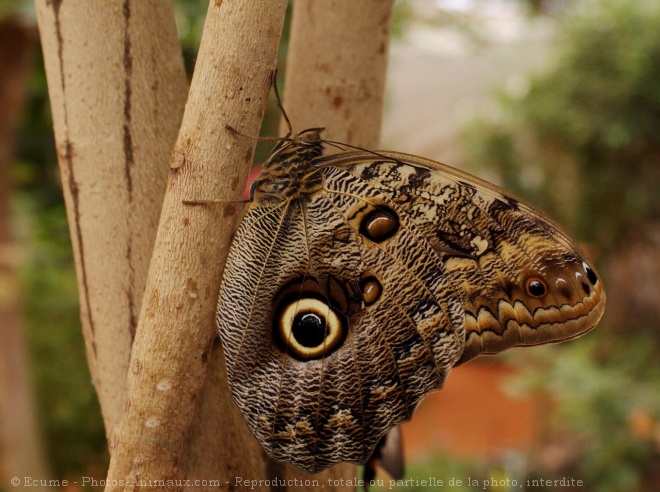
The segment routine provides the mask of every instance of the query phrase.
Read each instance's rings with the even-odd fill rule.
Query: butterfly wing
[[[448,371],[461,356],[464,337],[464,314],[461,304],[451,290],[443,264],[409,218],[403,216],[388,224],[391,217],[378,215],[390,201],[376,190],[361,189],[363,185],[346,172],[342,191],[321,190],[306,199],[253,204],[247,208],[228,257],[220,297],[218,315],[232,394],[253,433],[273,458],[292,463],[306,471],[315,472],[341,461],[365,463],[383,434],[398,422],[409,420],[416,405],[429,392],[441,386]]]
[[[591,329],[603,313],[605,298],[603,286],[577,246],[551,221],[530,206],[488,184],[446,166],[405,154],[356,152],[314,159],[317,190],[304,196],[256,201],[248,206],[230,251],[221,288],[218,315],[232,393],[247,423],[270,456],[313,473],[341,461],[364,463],[384,433],[396,424],[409,419],[421,398],[441,386],[450,368],[482,353],[494,353],[512,346],[555,342],[574,337]]]
[[[454,168],[415,156],[393,152],[381,152],[377,155],[359,152],[330,156],[322,159],[322,165],[327,166],[328,184],[336,180],[333,176],[348,172],[371,188],[377,189],[389,196],[401,213],[410,217],[441,259],[451,285],[461,295],[466,318],[465,348],[460,362],[464,362],[480,354],[493,354],[511,347],[558,342],[577,337],[587,332],[595,326],[604,312],[605,292],[599,277],[580,249],[552,220],[529,204],[484,181]]]

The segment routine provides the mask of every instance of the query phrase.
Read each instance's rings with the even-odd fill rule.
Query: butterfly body
[[[409,419],[424,395],[441,387],[451,367],[483,353],[494,353],[509,347],[554,342],[581,335],[595,325],[604,310],[605,295],[602,284],[575,244],[551,221],[525,203],[472,176],[426,159],[392,152],[352,152],[322,157],[321,129],[310,129],[278,145],[251,190],[252,200],[245,210],[230,251],[221,288],[218,316],[232,394],[251,430],[273,458],[291,463],[313,473],[341,461],[364,463],[382,436],[395,424]]]

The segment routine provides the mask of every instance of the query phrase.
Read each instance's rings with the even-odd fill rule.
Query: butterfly
[[[423,396],[441,387],[451,368],[482,354],[493,354],[511,347],[558,342],[580,336],[593,328],[604,313],[605,293],[600,277],[576,244],[553,221],[527,203],[486,182],[451,167],[416,156],[395,152],[358,150],[323,156],[322,128],[312,128],[280,140],[251,188],[250,198],[232,242],[220,291],[217,320],[224,349],[231,393],[250,429],[271,457],[313,473],[339,462],[365,463],[380,440],[396,424],[409,420]]]

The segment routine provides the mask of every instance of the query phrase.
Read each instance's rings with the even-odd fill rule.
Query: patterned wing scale
[[[222,334],[233,395],[253,432],[271,456],[313,472],[341,461],[366,462],[382,435],[396,423],[409,419],[421,398],[441,386],[449,369],[460,359],[464,336],[464,316],[462,306],[453,298],[442,264],[408,219],[400,218],[399,229],[410,228],[408,234],[399,233],[379,241],[365,240],[359,230],[361,220],[377,208],[352,195],[368,191],[356,189],[348,179],[339,193],[316,192],[308,201],[249,208],[243,218],[227,262],[220,301],[218,320]],[[289,310],[326,320],[330,334],[304,337],[291,328],[297,321],[287,321]],[[384,202],[385,198],[374,192],[371,199]],[[297,322],[312,332],[313,323]],[[264,229],[273,233],[264,237]],[[365,290],[372,296],[365,300]],[[335,346],[335,332],[340,343]],[[261,297],[274,301],[260,302]]]
[[[594,268],[589,265],[579,247],[550,219],[530,205],[505,193],[491,184],[450,167],[411,155],[391,152],[379,152],[380,156],[342,154],[323,158],[329,174],[348,172],[372,188],[388,193],[403,213],[412,219],[441,258],[449,279],[462,299],[466,320],[466,341],[461,363],[482,354],[493,354],[512,347],[558,342],[580,336],[594,327],[604,312],[605,292]]]
[[[257,183],[252,203],[247,207],[229,254],[221,289],[218,316],[232,394],[247,423],[270,456],[313,473],[342,461],[364,464],[383,435],[396,424],[409,419],[422,397],[441,386],[450,368],[480,354],[493,353],[515,346],[555,342],[579,336],[593,327],[603,313],[605,297],[601,282],[578,248],[555,224],[526,204],[473,177],[434,162],[403,154],[355,152],[320,158],[320,138],[318,129],[301,133],[274,153]]]

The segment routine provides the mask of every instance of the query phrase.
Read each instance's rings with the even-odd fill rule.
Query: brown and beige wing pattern
[[[448,371],[461,356],[464,337],[464,315],[462,305],[454,296],[441,261],[405,216],[397,220],[397,233],[382,235],[375,225],[370,232],[359,230],[379,208],[349,193],[333,193],[322,190],[303,200],[269,202],[246,210],[226,265],[218,316],[233,396],[254,434],[273,458],[291,463],[313,473],[341,461],[364,463],[383,434],[396,423],[409,419],[418,402],[431,391],[441,386]]]
[[[366,155],[344,156],[340,155],[324,158],[330,174],[347,172],[389,195],[402,212],[413,220],[426,239],[441,258],[450,282],[461,295],[466,318],[466,343],[461,363],[481,354],[493,354],[511,347],[559,342],[582,335],[595,326],[604,312],[605,292],[594,267],[590,265],[581,250],[552,220],[527,203],[486,182],[447,166],[414,156],[391,152],[380,152],[381,156]]]
[[[441,386],[450,368],[482,353],[494,353],[510,347],[555,342],[581,335],[593,327],[603,313],[605,296],[600,280],[577,246],[551,221],[525,203],[484,182],[437,163],[405,154],[356,152],[320,158],[318,129],[304,133],[279,147],[254,188],[254,199],[247,207],[234,240],[225,269],[218,310],[218,322],[225,352],[231,391],[247,423],[270,456],[313,473],[341,461],[364,463],[384,433],[399,422],[408,420],[422,397]]]

